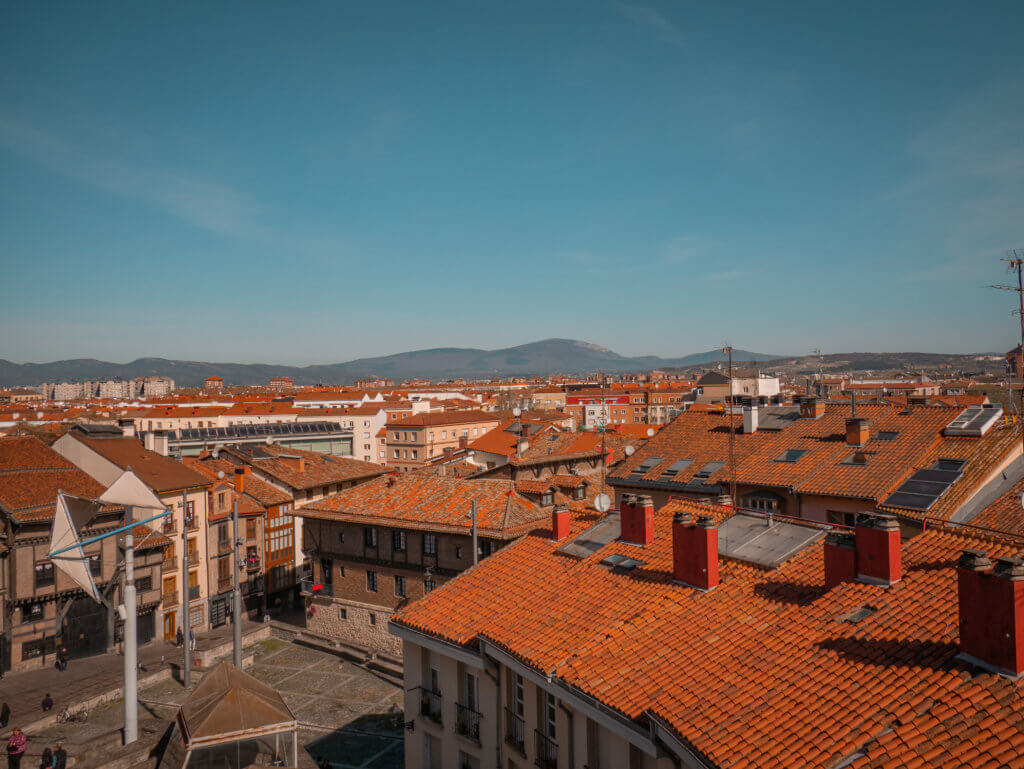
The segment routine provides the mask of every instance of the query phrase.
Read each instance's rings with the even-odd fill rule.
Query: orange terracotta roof
[[[385,469],[379,465],[358,460],[276,445],[255,446],[232,446],[221,449],[222,454],[226,453],[242,463],[247,464],[288,487],[299,490],[314,488],[334,483],[372,478],[384,473]],[[303,469],[298,466],[301,457]]]
[[[452,424],[462,424],[478,422],[487,422],[496,423],[500,421],[494,414],[477,410],[462,410],[460,411],[428,412],[416,414],[390,423],[388,427],[411,427],[440,426]]]
[[[963,548],[980,548],[994,557],[1024,553],[1024,543],[994,540],[935,527],[902,545],[903,579],[890,588],[852,581],[824,590],[822,543],[812,544],[773,571],[722,558],[720,585],[705,594],[672,581],[671,516],[677,508],[703,513],[715,509],[680,501],[655,514],[655,542],[645,549],[615,541],[581,561],[558,553],[548,530],[540,529],[395,614],[393,623],[472,649],[482,640],[507,652],[554,683],[569,687],[634,723],[643,734],[652,720],[663,724],[708,765],[753,769],[762,767],[835,766],[848,759],[857,767],[1015,766],[1024,746],[1024,712],[1020,684],[958,661],[958,623],[955,564]],[[599,562],[612,553],[641,559],[642,565],[629,572],[611,571]],[[594,518],[581,516],[573,521],[574,536]]]
[[[215,458],[209,455],[202,457],[190,457],[182,459],[190,468],[202,474],[211,480],[226,484],[234,490],[234,471],[237,465],[222,458]],[[250,472],[245,476],[243,497],[250,497],[263,506],[283,504],[292,500],[292,497],[280,489],[255,476]],[[221,472],[225,473],[222,480],[217,476]]]
[[[58,491],[95,500],[104,492],[104,487],[90,476],[69,462],[35,437],[23,436],[0,438],[0,506],[10,515],[20,522],[52,521],[55,510]]]
[[[121,469],[130,469],[145,483],[158,493],[172,490],[209,485],[209,480],[176,460],[146,449],[138,439],[130,437],[91,437],[72,431],[67,433]]]
[[[511,490],[508,481],[470,480],[402,472],[343,490],[325,499],[295,510],[295,516],[328,520],[366,522],[465,533],[470,527],[469,514],[472,502],[476,500],[478,529],[483,534],[497,538],[512,538],[550,520],[550,512]]]

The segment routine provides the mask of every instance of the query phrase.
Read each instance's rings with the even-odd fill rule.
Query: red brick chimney
[[[824,548],[825,586],[828,591],[840,583],[855,580],[857,576],[857,552],[855,538],[852,533],[836,531],[830,533],[826,536]]]
[[[654,509],[653,500],[650,496],[644,495],[637,498],[635,504],[627,504],[626,500],[632,495],[628,495],[620,510],[621,536],[622,541],[644,546],[651,544],[654,538]]]
[[[556,541],[563,539],[568,536],[570,528],[570,516],[568,508],[564,505],[556,505],[552,513],[552,539]]]
[[[672,528],[673,550],[673,576],[676,581],[705,591],[713,589],[718,583],[718,532],[712,517],[708,515],[700,515],[695,526],[691,514],[687,512],[679,512],[674,516]]]
[[[979,663],[984,667],[1014,676],[1024,673],[1024,561],[1018,558],[997,558],[994,570],[987,554],[976,550],[965,550],[959,559],[957,567],[960,645],[961,655]]]
[[[469,440],[468,436],[460,436],[458,440],[458,448],[463,449],[467,448]]]
[[[814,397],[807,397],[802,400],[800,404],[800,416],[803,418],[817,419],[823,416],[825,412],[825,403]]]
[[[244,468],[236,467],[234,471],[235,476],[234,479],[234,484],[236,492],[240,494],[244,493],[245,482],[244,481],[246,472]]]
[[[855,529],[857,576],[859,580],[876,584],[889,585],[899,581],[902,575],[901,560],[901,542],[899,525],[895,517],[861,515]]]
[[[846,441],[848,445],[857,447],[862,446],[867,442],[870,437],[870,421],[864,418],[852,417],[846,420]]]

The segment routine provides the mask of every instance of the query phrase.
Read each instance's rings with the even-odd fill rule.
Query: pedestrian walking
[[[50,748],[46,746],[41,755],[39,769],[53,769],[53,754]]]
[[[54,703],[49,693],[46,693],[42,701],[42,708],[43,712],[49,712],[53,707]]]
[[[11,712],[9,704],[5,700],[0,707],[0,728],[6,728],[10,718]]]
[[[183,630],[179,627],[176,632],[176,646],[179,648],[183,646],[184,641]]]
[[[8,769],[20,769],[21,759],[25,752],[27,745],[27,737],[20,728],[15,727],[7,743]]]
[[[189,642],[191,651],[196,651],[196,640],[194,631],[190,627],[189,634]]]
[[[58,671],[63,672],[67,669],[68,662],[65,648],[61,647],[57,653],[57,660],[56,664]]]
[[[67,769],[67,753],[64,749],[62,741],[56,744],[56,749],[53,756],[53,769]]]

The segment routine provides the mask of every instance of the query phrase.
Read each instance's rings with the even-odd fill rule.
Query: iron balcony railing
[[[422,687],[420,687],[420,714],[438,724],[442,724],[442,701],[440,692]]]
[[[480,724],[481,714],[467,706],[456,703],[456,732],[479,743],[480,737]]]
[[[556,769],[557,765],[557,743],[552,739],[538,730],[535,730],[536,753],[535,764],[542,769]]]
[[[259,571],[260,567],[260,558],[258,557],[252,556],[245,559],[245,565],[247,570],[251,572],[255,571]]]
[[[521,753],[525,753],[525,723],[523,717],[506,707],[505,709],[506,719],[505,742],[517,750]]]

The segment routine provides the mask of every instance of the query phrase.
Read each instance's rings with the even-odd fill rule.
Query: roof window
[[[786,449],[780,457],[776,457],[774,461],[779,462],[794,463],[808,453],[808,451],[803,449]]]
[[[645,459],[631,471],[630,476],[640,476],[644,475],[663,461],[661,457],[650,457]]]
[[[675,462],[661,473],[660,480],[670,480],[691,464],[693,460],[689,459],[682,459]]]
[[[725,466],[726,463],[721,461],[713,461],[704,465],[694,476],[694,478],[708,478]]]

